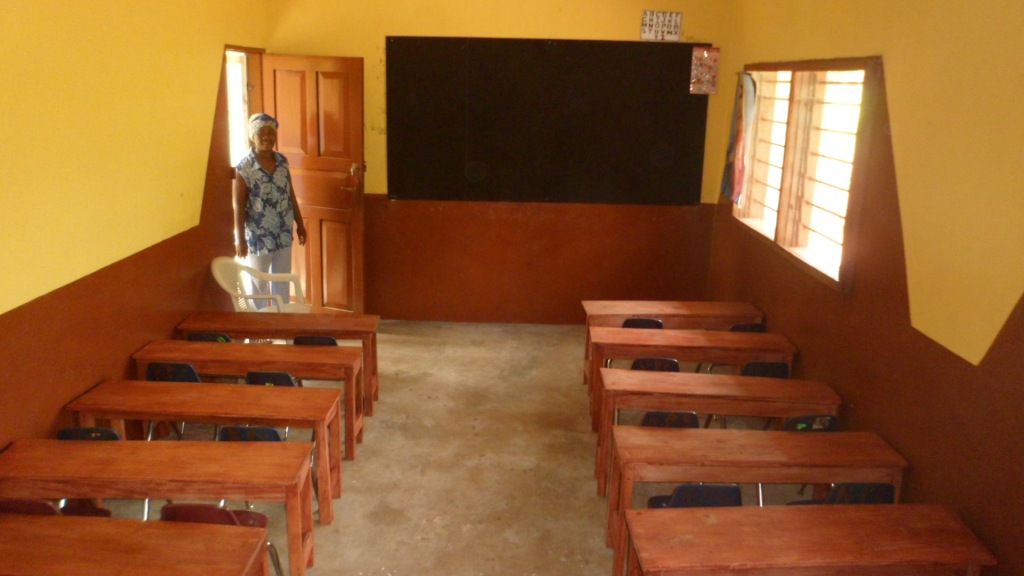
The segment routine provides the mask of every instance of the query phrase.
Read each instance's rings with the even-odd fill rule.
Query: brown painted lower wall
[[[824,285],[763,238],[732,217],[729,203],[720,204],[716,213],[709,284],[710,298],[748,300],[763,309],[769,330],[786,334],[799,348],[795,376],[828,382],[844,400],[840,423],[844,428],[877,431],[911,463],[905,482],[904,501],[945,503],[952,506],[998,557],[1000,565],[985,575],[1018,576],[1024,573],[1024,489],[1024,429],[1021,425],[1024,402],[1024,299],[1016,307],[982,363],[976,368],[911,327],[901,223],[891,145],[885,129],[876,129],[879,138],[871,146],[871,174],[860,221],[848,238],[857,242],[852,285],[846,294]],[[884,114],[879,120],[884,128],[888,121]]]
[[[581,299],[695,299],[703,297],[706,281],[713,206],[681,207],[489,202],[389,201],[384,196],[366,196],[366,311],[394,319],[540,323],[583,323]]]
[[[837,293],[801,271],[730,216],[726,205],[720,212],[716,230],[711,282],[711,298],[748,300],[764,310],[769,330],[786,334],[799,348],[795,376],[828,382],[844,400],[840,423],[844,428],[877,431],[911,463],[905,479],[904,501],[945,503],[952,506],[999,558],[1000,566],[983,574],[1006,576],[1024,575],[1024,489],[1024,429],[1021,425],[1024,402],[1024,299],[1018,304],[983,361],[977,368],[910,327],[901,243],[888,225],[866,226],[862,233],[875,237],[869,248],[862,246],[855,285],[849,294]]]
[[[213,280],[208,268],[213,257],[232,253],[231,175],[228,158],[226,102],[223,77],[210,150],[199,225],[1,315],[0,329],[0,449],[16,437],[52,437],[58,428],[72,424],[71,416],[63,411],[63,405],[103,379],[120,378],[133,374],[130,355],[150,340],[171,337],[174,327],[195,309],[230,309],[230,304]]]
[[[371,196],[367,202],[367,310],[392,319],[548,323],[583,322],[580,300],[587,298],[700,298],[706,278],[712,209],[708,207],[671,208],[544,204],[397,202]],[[230,171],[210,168],[200,225],[0,316],[0,373],[5,374],[0,390],[0,447],[16,437],[51,436],[57,428],[73,423],[61,408],[70,400],[103,379],[130,376],[130,355],[148,341],[171,336],[174,326],[194,309],[229,309],[229,304],[208,273],[211,258],[230,253]],[[210,166],[225,166],[219,151],[212,148]]]
[[[204,293],[208,292],[210,254],[196,249],[210,241],[196,228],[53,292],[0,316],[0,371],[4,376],[0,391],[0,447],[18,437],[51,437],[57,428],[74,424],[69,416],[61,410],[66,403],[103,379],[127,377],[131,374],[130,355],[149,340],[171,337],[173,328],[190,312],[203,305]]]

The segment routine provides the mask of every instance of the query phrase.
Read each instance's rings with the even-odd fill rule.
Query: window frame
[[[880,98],[882,94],[882,61],[880,56],[758,63],[744,65],[744,72],[768,72],[789,71],[793,73],[856,70],[865,70],[860,114],[849,188],[849,196],[843,230],[843,240],[838,279],[833,278],[796,254],[789,248],[776,240],[777,232],[770,237],[739,218],[731,206],[730,215],[749,233],[771,245],[772,249],[819,281],[842,292],[849,292],[852,284],[856,259],[857,235],[869,174],[870,147],[879,122]],[[791,169],[784,171],[783,179],[790,178],[793,173]],[[782,206],[779,206],[779,218],[782,219]]]
[[[224,45],[224,61],[221,68],[226,74],[226,67],[228,63],[227,52],[234,52],[243,54],[245,58],[245,85],[243,89],[245,93],[243,97],[246,120],[253,110],[259,111],[263,110],[262,85],[262,59],[266,49],[232,45]],[[230,150],[231,140],[236,135],[229,129],[228,134],[229,141],[228,145]],[[249,142],[246,135],[247,149]]]

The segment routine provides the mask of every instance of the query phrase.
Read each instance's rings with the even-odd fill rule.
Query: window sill
[[[744,219],[733,216],[733,220],[743,224],[742,228],[753,234],[762,242],[768,245],[773,252],[782,256],[784,260],[791,263],[796,267],[804,271],[810,276],[830,288],[839,292],[847,292],[847,288],[835,278],[816,268],[801,256],[798,249],[784,247],[774,242],[773,236],[766,234],[762,227],[755,225],[764,221],[757,219]]]
[[[765,220],[756,218],[742,218],[736,217],[737,220],[744,224],[769,240],[773,240],[774,230],[774,226],[769,226]]]

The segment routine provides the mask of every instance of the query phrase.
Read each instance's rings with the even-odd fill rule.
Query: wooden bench
[[[595,473],[598,483],[598,494],[604,496],[610,471],[611,431],[619,410],[693,411],[704,414],[738,415],[777,418],[821,414],[836,415],[841,403],[839,396],[826,384],[813,381],[728,375],[638,371],[612,368],[601,368],[602,395],[598,423],[598,438]]]
[[[606,359],[634,359],[642,357],[662,357],[673,358],[685,362],[708,362],[738,365],[754,361],[779,361],[791,366],[797,348],[784,335],[776,333],[762,333],[680,330],[663,330],[595,327],[590,329],[591,341],[591,354],[587,361],[586,376],[591,403],[592,428],[596,431],[603,389],[600,380],[600,371]]]
[[[267,576],[266,528],[133,520],[128,519],[55,516],[37,516],[0,513],[0,573],[11,576],[102,576],[143,573],[149,576]]]
[[[344,381],[344,427],[345,459],[355,459],[356,443],[362,441],[364,425],[364,393],[361,365],[362,352],[359,348],[334,346],[291,346],[175,340],[157,340],[147,344],[133,355],[138,380],[145,379],[149,362],[187,362],[193,364],[200,374],[226,375],[241,378],[251,371],[283,371],[299,379],[338,380]]]
[[[785,483],[877,482],[893,484],[898,502],[904,469],[909,465],[905,459],[876,434],[868,432],[835,432],[821,433],[716,429],[675,429],[632,426],[614,426],[612,431],[613,445],[613,467],[608,496],[607,544],[613,547],[615,555],[614,575],[621,574],[626,543],[625,510],[631,507],[635,484],[645,482],[672,483],[698,482]]]
[[[342,455],[340,391],[336,389],[304,387],[278,387],[192,383],[137,381],[110,381],[99,384],[64,407],[77,415],[79,426],[95,426],[97,419],[106,419],[125,439],[124,420],[203,422],[217,424],[246,424],[312,428],[318,465],[316,471],[319,486],[326,487],[319,492],[319,514],[321,524],[330,524],[333,519],[333,499],[341,496],[341,463]]]
[[[0,498],[129,498],[134,499],[155,498],[213,500],[221,499],[284,502],[286,510],[290,574],[300,576],[313,562],[312,486],[310,468],[312,444],[304,442],[268,442],[122,441],[106,442],[45,439],[20,439],[13,442],[0,455]]]
[[[772,576],[783,574],[826,576],[857,575],[979,575],[982,566],[995,566],[996,559],[949,507],[930,504],[901,504],[897,505],[846,505],[628,510],[626,517],[631,543],[628,575],[633,576],[702,576],[712,574],[743,576]]]
[[[297,313],[280,313],[272,314],[206,311],[192,313],[176,327],[178,334],[185,339],[190,333],[203,332],[220,332],[236,339],[272,339],[291,340],[300,335],[316,335],[329,336],[341,340],[357,339],[362,341],[363,361],[367,390],[365,411],[367,415],[373,415],[373,401],[379,399],[379,387],[377,341],[377,333],[380,317],[376,315],[361,314]]]

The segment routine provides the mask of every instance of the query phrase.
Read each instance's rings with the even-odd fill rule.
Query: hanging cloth
[[[741,72],[738,79],[735,97],[726,162],[721,183],[721,195],[728,198],[734,203],[738,203],[741,199],[745,180],[745,171],[753,154],[753,147],[747,141],[752,133],[752,128],[756,113],[756,86],[751,74]]]

